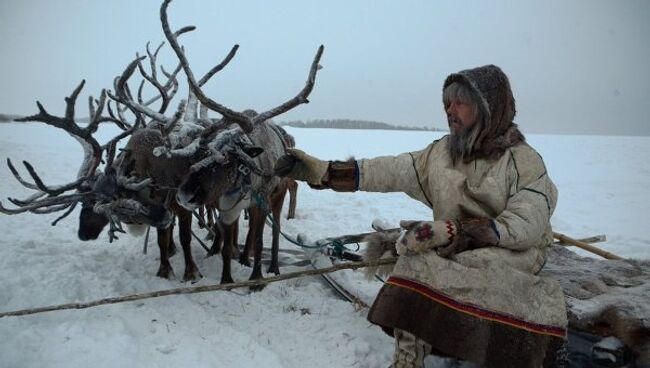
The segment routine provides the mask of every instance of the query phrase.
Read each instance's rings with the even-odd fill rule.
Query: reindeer
[[[46,185],[29,162],[22,161],[34,182],[29,182],[23,179],[8,158],[7,165],[17,181],[27,188],[37,191],[25,200],[12,198],[8,200],[18,208],[5,208],[0,202],[0,213],[12,215],[27,212],[42,214],[66,211],[53,222],[53,226],[66,217],[81,203],[80,223],[86,220],[103,228],[110,223],[109,238],[112,242],[116,237],[115,232],[123,232],[119,217],[142,221],[157,226],[168,226],[172,219],[164,209],[153,206],[148,206],[127,198],[115,199],[118,191],[138,192],[149,185],[149,180],[136,181],[117,177],[113,164],[116,144],[139,128],[139,124],[130,125],[112,114],[108,117],[102,114],[106,105],[110,112],[110,104],[106,104],[107,91],[103,90],[98,100],[89,99],[90,123],[82,129],[75,121],[75,107],[77,98],[85,83],[83,80],[66,99],[65,116],[55,116],[48,113],[41,103],[36,101],[40,113],[18,119],[22,122],[37,121],[66,131],[81,144],[84,151],[84,157],[75,182],[57,186]],[[92,135],[102,122],[113,122],[124,131],[101,146]],[[82,231],[81,226],[78,235],[81,240],[97,237],[95,233]],[[99,168],[104,153],[106,153],[106,164],[103,173]]]
[[[294,219],[297,203],[297,192],[298,184],[295,180],[288,177],[281,177],[281,186],[285,188],[290,197],[289,208],[287,214],[287,219]],[[295,141],[294,137],[287,133],[284,129],[280,128],[281,131],[286,142],[288,147],[295,147]]]
[[[25,182],[8,159],[8,166],[18,181],[25,186],[39,191],[26,200],[9,199],[18,209],[8,209],[0,206],[0,212],[11,214],[26,212],[47,213],[68,209],[66,213],[55,221],[53,225],[72,212],[78,203],[82,204],[79,220],[78,238],[82,240],[95,239],[110,222],[109,241],[116,239],[115,233],[124,232],[120,222],[146,224],[156,227],[161,255],[158,276],[168,278],[174,277],[169,261],[174,249],[171,239],[173,209],[179,218],[179,230],[185,256],[186,267],[184,280],[195,280],[201,277],[192,257],[189,245],[191,234],[191,213],[175,205],[173,192],[161,187],[168,185],[174,186],[173,177],[181,178],[189,167],[189,163],[173,159],[164,161],[152,156],[152,149],[165,143],[160,137],[162,131],[146,126],[144,117],[152,117],[162,129],[175,124],[185,114],[185,104],[181,103],[175,116],[169,119],[163,115],[178,88],[176,76],[180,69],[180,65],[170,74],[161,69],[168,79],[163,85],[156,77],[156,57],[162,44],[152,54],[147,43],[147,51],[152,68],[151,75],[146,74],[141,64],[144,57],[138,56],[114,82],[116,94],[103,90],[100,99],[96,101],[91,98],[89,102],[91,120],[87,128],[81,128],[75,121],[74,115],[76,100],[83,86],[83,81],[66,100],[66,116],[60,117],[50,115],[38,101],[39,114],[20,119],[20,121],[39,121],[66,131],[80,142],[84,150],[84,159],[76,181],[59,187],[46,187],[29,162],[24,164],[35,183]],[[99,124],[106,121],[113,122],[126,131],[102,146],[92,136]],[[137,104],[132,97],[127,82],[137,67],[145,79],[138,89]],[[145,80],[154,85],[160,95],[144,103],[142,95]],[[125,150],[115,160],[115,147],[118,141],[133,134]],[[136,123],[131,126],[124,115],[127,108],[136,116]],[[107,156],[104,172],[98,171],[103,151]],[[150,110],[149,106],[158,99],[162,101],[157,112]],[[111,109],[110,100],[106,104],[107,96],[117,103],[117,110]],[[75,194],[61,195],[68,190],[78,190]],[[101,115],[106,105],[110,117]],[[168,164],[177,168],[175,172],[169,169]]]
[[[198,281],[202,276],[193,259],[191,251],[191,236],[192,212],[178,205],[175,199],[175,191],[181,180],[189,170],[193,160],[191,155],[176,154],[179,150],[183,153],[183,147],[196,136],[201,137],[210,131],[204,132],[205,128],[214,124],[207,118],[207,111],[202,109],[201,118],[197,117],[197,108],[198,102],[191,92],[187,102],[181,100],[175,115],[169,118],[164,115],[165,109],[169,105],[175,91],[168,93],[170,83],[177,88],[175,76],[181,68],[178,68],[170,75],[166,73],[168,80],[164,85],[157,80],[155,62],[162,43],[155,52],[151,53],[147,44],[147,51],[151,67],[151,75],[146,73],[141,64],[144,57],[137,57],[114,82],[115,94],[108,93],[110,98],[134,111],[138,115],[149,117],[151,121],[146,127],[135,132],[127,143],[119,168],[119,177],[128,180],[138,180],[149,179],[151,183],[146,192],[139,192],[138,200],[166,208],[172,212],[178,220],[179,236],[185,260],[185,271],[182,281]],[[152,110],[138,97],[137,101],[132,97],[127,83],[137,67],[144,78],[156,87],[162,99],[161,108],[156,112]],[[169,279],[175,277],[169,259],[172,255],[172,227],[158,227],[157,231],[160,254],[160,266],[156,276]],[[205,75],[198,83],[202,85],[227,64],[234,54],[236,48],[224,60]],[[178,35],[193,29],[185,28],[176,33]],[[174,135],[177,128],[182,131]]]
[[[179,204],[188,209],[194,209],[209,203],[216,203],[219,210],[219,223],[223,229],[224,245],[222,253],[223,261],[221,284],[233,282],[230,269],[231,251],[234,240],[233,231],[242,210],[248,209],[250,216],[250,224],[242,257],[246,257],[249,249],[254,248],[254,261],[251,279],[262,279],[261,264],[262,245],[261,239],[265,218],[270,206],[274,221],[273,226],[272,257],[268,272],[279,273],[278,256],[281,204],[287,189],[281,186],[282,180],[271,172],[275,162],[286,151],[287,143],[283,130],[269,121],[273,117],[283,113],[303,103],[308,103],[307,98],[313,88],[323,49],[320,45],[312,64],[306,85],[298,95],[281,105],[264,113],[258,114],[252,110],[236,112],[212,100],[202,92],[200,83],[196,81],[183,50],[177,40],[177,33],[171,32],[166,11],[171,0],[165,0],[161,7],[161,20],[165,36],[176,54],[188,79],[191,91],[205,107],[224,116],[223,122],[213,138],[196,141],[195,149],[205,157],[193,165],[178,189],[176,199]]]
[[[149,42],[146,47],[151,67],[151,75],[147,74],[142,66],[141,61],[145,58],[137,55],[136,60],[128,65],[123,74],[114,80],[114,87],[120,89],[124,95],[131,95],[127,82],[137,65],[143,78],[138,89],[138,100],[143,102],[143,91],[146,81],[153,85],[159,93],[155,96],[142,104],[147,108],[157,101],[161,101],[159,111],[160,115],[167,109],[171,101],[178,90],[178,82],[176,77],[180,70],[180,65],[171,73],[167,73],[161,65],[162,72],[167,76],[167,81],[163,84],[158,80],[156,70],[156,60],[163,43],[159,45],[153,53],[149,50]],[[78,237],[83,241],[97,239],[107,224],[107,216],[99,211],[95,211],[96,201],[91,200],[82,202],[82,208],[79,219]],[[127,109],[135,116],[137,128],[142,129],[146,127],[143,113],[131,106],[125,106],[114,96],[110,92],[106,93],[116,104],[115,112],[111,109],[110,100],[107,106],[110,117],[125,124],[129,124],[125,115]],[[123,150],[114,164],[112,170],[123,180],[125,170],[122,166],[125,152]],[[173,218],[165,223],[158,223],[146,218],[143,223],[148,224],[160,229],[164,229],[171,226],[170,232],[174,226]],[[132,197],[139,196],[138,192],[126,192],[118,189],[117,192],[122,196]],[[170,236],[170,242],[167,247],[167,253],[172,255],[177,251]],[[144,202],[150,202],[145,197]],[[128,166],[125,162],[124,167]]]

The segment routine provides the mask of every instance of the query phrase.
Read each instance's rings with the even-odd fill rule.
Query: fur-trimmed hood
[[[516,113],[515,102],[508,78],[499,67],[492,65],[487,65],[465,70],[449,75],[444,82],[443,90],[452,83],[457,82],[469,87],[474,93],[479,106],[485,117],[485,125],[474,145],[470,160],[481,158],[493,159],[498,157],[508,148],[526,140],[513,121]]]

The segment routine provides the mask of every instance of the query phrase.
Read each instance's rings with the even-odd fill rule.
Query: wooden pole
[[[72,303],[29,309],[20,310],[0,313],[0,318],[11,316],[21,316],[59,310],[79,309],[83,309],[102,305],[113,304],[160,297],[172,295],[201,293],[214,291],[229,290],[246,287],[264,285],[275,282],[307,276],[324,274],[346,269],[354,269],[395,263],[399,257],[393,257],[368,261],[343,263],[329,267],[288,273],[267,278],[219,285],[209,285],[177,288],[146,293],[129,295],[120,297],[111,297],[90,302]]]
[[[275,276],[263,279],[253,280],[221,285],[210,285],[178,288],[139,294],[135,294],[119,297],[111,297],[90,302],[72,303],[6,312],[0,312],[0,318],[11,316],[18,316],[35,314],[59,310],[82,309],[103,305],[120,303],[166,296],[184,294],[190,294],[234,289],[239,288],[269,284],[275,282],[307,276],[324,274],[346,269],[355,269],[390,264],[397,262],[398,257],[392,257],[368,261],[343,263],[329,267],[295,272]],[[574,245],[608,259],[623,259],[623,258],[562,234],[554,232],[553,234],[555,238],[564,243]],[[353,236],[349,235],[343,238],[360,238],[360,235],[368,235],[366,234],[358,234]],[[599,236],[585,239],[596,241],[603,238]]]
[[[570,244],[598,255],[606,259],[613,260],[619,260],[623,259],[623,258],[614,254],[601,249],[594,246],[578,240],[569,237],[561,233],[553,232],[553,236],[561,242],[563,243]]]

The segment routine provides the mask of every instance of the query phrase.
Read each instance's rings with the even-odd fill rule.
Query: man
[[[406,230],[396,244],[397,253],[401,255],[390,277],[379,293],[367,319],[395,335],[396,346],[394,367],[422,367],[424,356],[430,352],[474,362],[489,367],[527,367],[558,366],[558,354],[565,341],[567,320],[563,294],[557,282],[535,276],[545,263],[547,247],[552,243],[552,233],[549,221],[556,204],[557,192],[538,153],[529,146],[514,122],[515,104],[508,78],[497,66],[489,65],[448,75],[443,88],[443,101],[451,133],[422,150],[395,156],[344,162],[324,162],[295,149],[276,164],[276,172],[304,181],[317,188],[329,188],[339,191],[402,192],[432,208],[434,221],[403,221],[399,224]]]

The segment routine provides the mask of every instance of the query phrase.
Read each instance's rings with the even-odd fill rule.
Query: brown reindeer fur
[[[250,265],[248,258],[251,247],[254,251],[253,258],[260,261],[262,256],[263,232],[266,217],[265,213],[261,208],[254,206],[249,209],[249,230],[246,241],[244,250],[240,255],[240,263]],[[283,204],[287,189],[284,181],[281,181],[279,186],[268,196],[266,200],[269,205],[272,217],[276,222],[280,219]],[[272,227],[272,253],[276,254],[279,249],[279,234],[280,229],[275,223]],[[267,272],[276,274],[280,274],[278,263],[272,261],[268,268]],[[261,267],[253,267],[253,273],[250,278],[253,279],[262,278]]]
[[[278,273],[278,259],[280,214],[287,189],[287,182],[272,174],[275,161],[285,153],[288,146],[287,132],[270,122],[255,124],[251,132],[245,133],[228,125],[223,131],[217,131],[214,137],[204,140],[203,145],[211,145],[213,150],[219,150],[224,158],[214,164],[197,165],[186,175],[178,189],[176,199],[187,208],[197,208],[209,203],[220,203],[220,212],[218,222],[223,230],[222,269],[221,284],[233,282],[230,264],[233,254],[232,247],[237,239],[232,233],[242,211],[249,210],[249,227],[244,250],[240,255],[240,263],[249,264],[249,250],[254,249],[254,261],[252,268],[251,279],[262,278],[261,263],[263,230],[267,211],[272,215],[274,224],[273,229],[272,257],[268,272]],[[252,169],[246,175],[241,169],[241,164]],[[211,155],[212,151],[203,149],[199,151],[204,155]],[[199,163],[205,163],[212,156],[204,156]],[[245,178],[250,178],[249,186],[244,185]],[[243,114],[255,114],[247,110]]]
[[[289,213],[295,214],[295,191],[292,195],[291,190],[292,182],[294,185],[294,192],[297,188],[297,184],[294,180],[287,178],[282,178],[279,184],[266,200],[269,205],[271,213],[274,219],[280,218],[282,208],[287,191],[290,193],[290,197],[293,204],[290,203]],[[253,238],[257,242],[263,243],[262,231],[257,235],[257,228],[252,236],[250,230],[245,245],[244,250],[240,253],[239,262],[244,265],[250,266],[250,250],[253,243]],[[261,221],[259,218],[262,214],[258,207],[249,210],[249,229],[256,227],[260,227],[263,229],[265,219],[263,215]],[[272,247],[279,249],[279,230],[274,225],[273,233]],[[270,264],[268,271],[279,275],[279,268],[277,264]],[[262,247],[259,250],[261,253]]]
[[[135,132],[127,144],[125,150],[125,155],[120,170],[121,175],[152,179],[153,190],[143,194],[144,198],[139,199],[153,203],[163,204],[175,213],[178,221],[179,235],[185,259],[185,269],[183,281],[196,281],[202,277],[193,259],[190,246],[191,238],[192,213],[176,203],[173,191],[190,167],[190,158],[175,158],[157,157],[152,153],[155,147],[164,146],[163,134],[157,129],[146,128]],[[172,240],[172,226],[165,229],[157,229],[160,252],[160,266],[156,276],[171,279],[175,277],[169,259],[172,255],[169,245]]]

